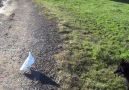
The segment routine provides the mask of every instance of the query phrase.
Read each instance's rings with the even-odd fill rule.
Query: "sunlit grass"
[[[69,47],[65,48],[69,50],[70,54],[68,57],[68,59],[70,66],[69,68],[70,72],[76,74],[79,78],[81,82],[84,82],[78,87],[84,90],[84,89],[89,90],[93,89],[104,90],[125,90],[125,87],[123,83],[122,85],[122,79],[120,78],[115,78],[113,74],[114,69],[116,68],[116,64],[120,61],[121,58],[129,59],[129,5],[128,3],[116,2],[112,0],[35,0],[43,3],[40,3],[48,10],[49,10],[54,17],[58,18],[58,22],[61,23],[60,27],[60,31],[62,35],[62,38],[64,41]],[[121,54],[119,52],[120,50]]]

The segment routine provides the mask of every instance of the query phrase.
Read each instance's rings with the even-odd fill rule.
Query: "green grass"
[[[116,66],[120,61],[121,58],[125,58],[125,59],[129,60],[129,5],[128,3],[116,2],[112,0],[35,0],[37,1],[51,13],[51,15],[46,13],[47,16],[48,14],[50,19],[52,14],[52,18],[58,18],[59,27],[59,31],[62,35],[62,41],[63,39],[65,45],[69,45],[68,46],[63,48],[69,51],[69,55],[65,57],[67,57],[67,62],[69,67],[67,67],[70,73],[77,75],[79,79],[79,85],[77,82],[77,85],[73,85],[73,89],[77,90],[77,88],[81,90],[125,90],[125,88],[126,84],[123,84],[123,79],[119,77],[115,77],[113,73],[113,72],[116,68]],[[121,51],[121,54],[118,52]]]

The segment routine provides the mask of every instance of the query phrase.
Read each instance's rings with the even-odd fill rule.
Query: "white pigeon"
[[[30,51],[29,54],[29,55],[21,67],[20,70],[25,72],[27,69],[27,68],[31,66],[34,62],[35,61],[33,56],[32,55]]]

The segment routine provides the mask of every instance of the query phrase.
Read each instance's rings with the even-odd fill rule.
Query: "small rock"
[[[4,6],[3,5],[2,0],[0,0],[0,7]]]

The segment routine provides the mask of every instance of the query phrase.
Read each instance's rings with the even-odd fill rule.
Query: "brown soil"
[[[57,30],[56,26],[56,22],[51,20],[48,20],[46,16],[42,15],[42,13],[40,9],[34,4],[32,0],[13,0],[17,5],[16,9],[9,14],[9,16],[3,15],[5,14],[0,14],[0,58],[0,86],[0,90],[56,90],[61,86],[57,82],[57,77],[56,73],[57,65],[55,60],[52,56],[56,53],[59,53],[61,49],[59,44],[61,43],[60,38],[56,30]],[[31,51],[31,52],[34,57],[36,62],[32,65],[31,69],[30,69],[25,73],[20,72],[19,69],[23,63],[27,56],[29,51]]]

